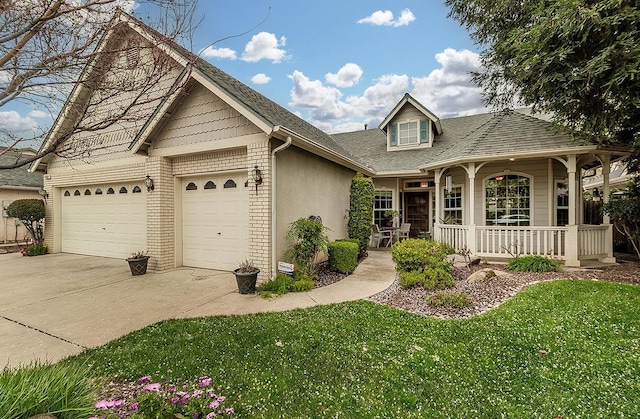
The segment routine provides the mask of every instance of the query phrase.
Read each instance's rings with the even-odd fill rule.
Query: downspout
[[[271,205],[272,209],[271,230],[271,246],[272,268],[272,275],[276,275],[277,271],[276,242],[276,153],[286,149],[292,144],[292,136],[287,136],[286,142],[272,151],[271,156]],[[271,133],[278,131],[280,127],[276,126]]]

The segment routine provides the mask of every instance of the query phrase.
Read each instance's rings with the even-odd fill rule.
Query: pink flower
[[[182,404],[186,404],[188,401],[190,397],[190,395],[188,394],[184,394],[186,395],[183,395],[181,400]]]
[[[151,383],[153,384],[149,384],[143,387],[144,390],[151,391],[159,391],[161,387],[161,384],[159,383]]]
[[[149,382],[151,380],[151,376],[147,375],[146,376],[140,377],[138,380],[139,383]]]
[[[93,406],[97,409],[106,410],[111,408],[114,406],[114,402],[109,400],[100,400]]]
[[[167,389],[167,393],[169,393],[170,394],[175,392],[176,391],[176,387],[174,385],[170,385]]]
[[[172,399],[171,397],[171,403],[174,404],[178,403],[179,400],[181,400],[177,397],[173,397]]]
[[[215,412],[210,412],[210,413],[206,415],[206,419],[211,419],[216,416]]]
[[[217,401],[221,403],[225,401],[227,399],[223,396],[219,396],[217,399]]]
[[[138,402],[136,402],[132,403],[129,407],[129,410],[137,410],[139,405]]]
[[[212,381],[211,378],[204,376],[205,377],[201,377],[198,385],[200,386],[198,387],[206,387],[210,385]]]
[[[209,406],[210,409],[215,409],[219,407],[220,403],[218,401],[214,401],[210,403]]]
[[[231,415],[235,413],[234,409],[232,407],[230,408],[226,408],[225,410],[225,414],[227,414]]]
[[[192,397],[196,398],[205,393],[201,390],[195,390],[192,395]]]
[[[119,400],[117,400],[113,401],[113,406],[116,407],[120,406],[124,404],[125,404],[125,400],[121,399]]]

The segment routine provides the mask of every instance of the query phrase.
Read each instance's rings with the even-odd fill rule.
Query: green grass
[[[531,286],[501,307],[474,318],[452,321],[426,318],[364,301],[279,313],[166,321],[130,334],[103,347],[64,362],[77,365],[88,364],[92,375],[134,379],[150,373],[156,380],[209,376],[218,384],[240,417],[516,417],[553,418],[638,417],[640,412],[640,287],[602,282],[565,280]]]
[[[87,376],[85,366],[77,362],[72,365],[64,365],[60,364],[48,365],[37,363],[17,368],[0,370],[0,417],[4,419],[17,419],[28,418],[35,415],[50,413],[61,419],[88,418],[97,395],[97,388],[96,381]]]

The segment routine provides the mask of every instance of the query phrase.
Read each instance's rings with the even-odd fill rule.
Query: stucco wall
[[[299,218],[316,215],[321,217],[324,225],[330,229],[328,235],[331,240],[347,237],[347,218],[349,205],[350,185],[355,172],[325,160],[292,146],[278,153],[276,163],[276,209],[277,213],[276,236],[276,253],[278,260],[282,260],[282,256],[287,245],[284,238],[290,223]]]

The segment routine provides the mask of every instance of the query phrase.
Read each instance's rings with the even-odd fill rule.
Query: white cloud
[[[424,77],[416,77],[412,78],[413,89],[411,93],[421,103],[441,117],[475,114],[486,110],[482,98],[481,90],[472,81],[471,72],[481,70],[479,55],[468,50],[456,50],[448,48],[434,56],[442,68],[435,69],[428,75]]]
[[[350,87],[358,83],[362,77],[363,71],[357,64],[353,63],[346,63],[336,74],[330,73],[325,74],[325,80],[329,83],[339,87]]]
[[[263,73],[260,73],[255,75],[251,78],[251,82],[255,84],[266,84],[270,82],[272,78]]]
[[[483,104],[481,92],[472,82],[470,72],[481,70],[478,54],[465,50],[446,49],[434,56],[440,67],[423,77],[410,77],[406,75],[390,74],[382,76],[365,89],[362,95],[344,96],[339,88],[327,85],[320,80],[311,80],[300,71],[296,71],[288,77],[293,81],[290,106],[298,108],[296,112],[300,115],[300,108],[305,110],[303,118],[326,132],[343,132],[362,129],[365,123],[372,127],[377,126],[401,99],[405,92],[410,92],[415,98],[441,118],[474,114],[488,111]],[[340,86],[328,74],[325,81]],[[338,79],[341,71],[334,75]]]
[[[49,113],[37,110],[34,110],[28,113],[28,117],[35,118],[46,118],[50,117],[50,114]]]
[[[416,18],[409,8],[402,10],[402,11],[398,19],[394,20],[394,15],[392,11],[388,10],[379,10],[374,12],[370,15],[357,21],[357,23],[367,23],[378,26],[391,26],[395,27],[406,26],[417,19]]]
[[[32,131],[36,130],[38,127],[38,123],[30,116],[24,117],[15,111],[8,111],[6,112],[0,112],[0,130],[4,130],[17,133],[21,132]]]
[[[200,54],[204,57],[210,58],[227,59],[235,60],[237,57],[236,53],[234,50],[227,48],[218,48],[211,46],[201,50]]]
[[[416,18],[414,14],[408,9],[404,9],[401,13],[401,15],[394,24],[394,26],[398,27],[399,26],[405,26],[412,22],[416,20]]]
[[[283,36],[278,40],[274,34],[266,32],[260,32],[252,37],[245,47],[244,52],[241,59],[248,62],[256,62],[263,59],[270,60],[274,63],[278,63],[287,57],[286,50],[279,48],[285,46],[286,42],[286,37]]]

